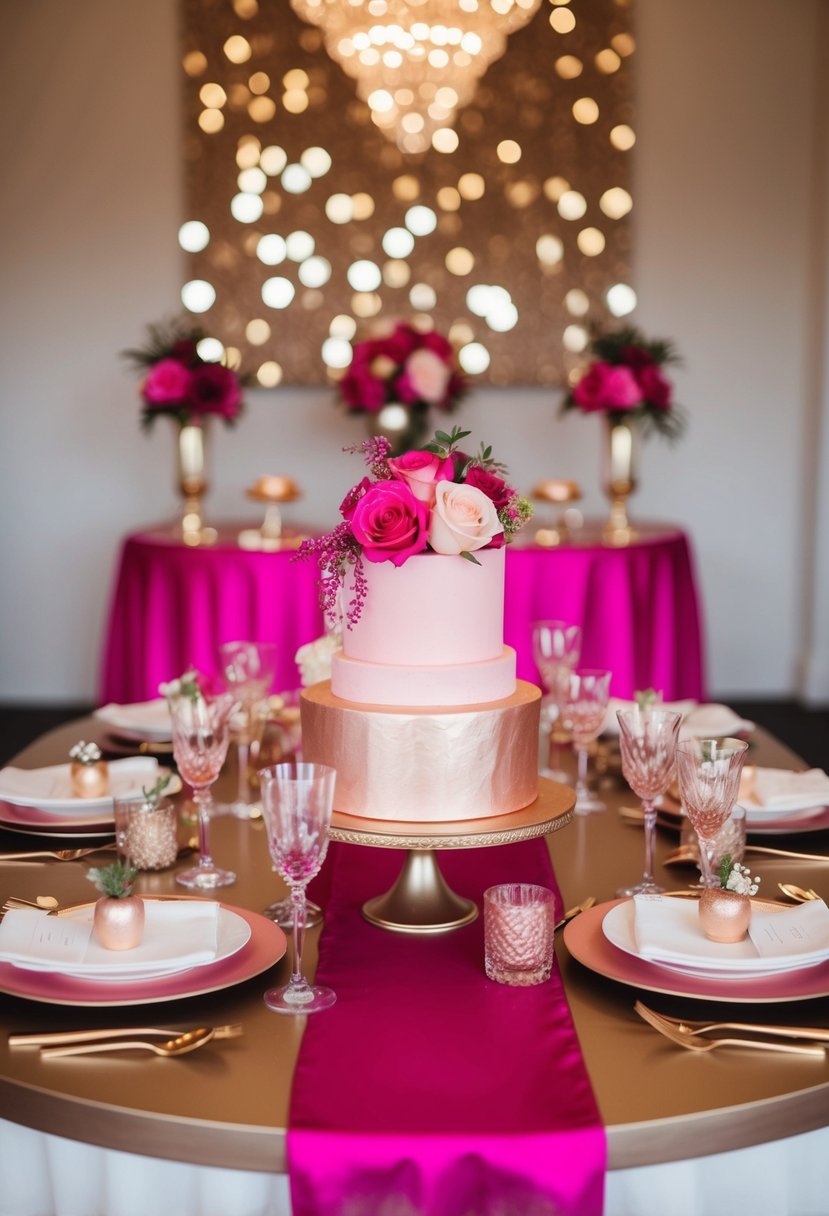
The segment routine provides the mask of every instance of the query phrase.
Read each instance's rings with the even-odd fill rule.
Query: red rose
[[[652,407],[663,410],[671,409],[672,393],[672,384],[662,373],[658,365],[652,364],[643,366],[636,371],[636,379],[639,385],[642,396]]]
[[[367,477],[363,477],[360,482],[349,490],[342,502],[340,506],[340,513],[345,519],[350,520],[359,501],[371,487],[374,483]]]
[[[240,412],[242,400],[241,388],[236,374],[230,369],[218,363],[210,363],[198,367],[193,374],[187,404],[195,415],[216,414],[228,420],[233,420]]]
[[[407,485],[399,480],[375,482],[356,503],[351,519],[352,533],[362,548],[365,559],[374,562],[389,560],[399,567],[412,555],[423,551],[428,544],[429,512],[427,505],[417,500]]]
[[[514,489],[508,485],[501,477],[479,466],[473,465],[468,470],[465,480],[465,484],[474,486],[487,495],[499,511],[506,506],[515,493]]]

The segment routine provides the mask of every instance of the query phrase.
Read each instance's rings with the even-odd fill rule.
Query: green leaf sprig
[[[108,867],[90,868],[86,876],[104,896],[117,899],[128,898],[132,893],[132,887],[138,871],[117,861]]]

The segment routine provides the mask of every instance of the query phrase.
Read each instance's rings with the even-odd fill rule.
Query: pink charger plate
[[[114,813],[99,812],[93,815],[71,816],[37,807],[23,806],[0,800],[0,828],[16,831],[32,835],[43,835],[55,837],[90,836],[111,836],[115,834]]]
[[[820,998],[829,995],[829,961],[807,968],[776,975],[738,979],[731,978],[715,979],[684,975],[623,952],[609,942],[602,931],[602,924],[605,914],[625,900],[616,900],[595,906],[571,920],[564,930],[564,942],[571,956],[588,969],[609,979],[650,992],[731,1003],[772,1003]]]
[[[100,984],[93,981],[51,972],[28,971],[8,963],[0,963],[0,992],[45,1003],[97,1007],[149,1004],[192,997],[224,989],[259,975],[281,959],[287,950],[287,937],[277,925],[256,912],[222,903],[222,907],[244,919],[252,929],[249,941],[233,955],[216,963],[192,967],[175,974],[148,979]],[[179,896],[183,899],[200,897]]]

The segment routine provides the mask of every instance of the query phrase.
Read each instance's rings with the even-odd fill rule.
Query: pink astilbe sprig
[[[391,443],[385,435],[378,435],[363,441],[359,444],[348,445],[342,450],[350,453],[361,454],[369,471],[377,481],[390,479],[393,475],[388,466],[387,460],[391,447]]]
[[[341,612],[340,593],[347,565],[355,566],[355,596],[346,615],[352,623],[359,618],[365,593],[365,582],[360,555],[360,548],[354,537],[349,520],[344,520],[328,533],[304,540],[298,548],[294,560],[316,559],[319,570],[320,607],[327,619],[337,620]]]

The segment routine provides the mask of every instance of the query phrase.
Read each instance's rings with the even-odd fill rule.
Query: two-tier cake
[[[343,596],[348,604],[342,649],[333,656],[331,678],[303,691],[301,705],[304,760],[329,764],[337,770],[335,809],[369,819],[415,822],[452,822],[506,814],[530,805],[537,796],[537,746],[541,692],[533,685],[515,680],[515,652],[503,643],[505,530],[516,530],[526,516],[526,506],[497,474],[448,448],[445,456],[417,452],[388,463],[393,477],[361,482],[345,499],[339,535],[349,549],[313,542],[324,572],[344,574]],[[412,469],[418,474],[420,500],[410,490]]]

